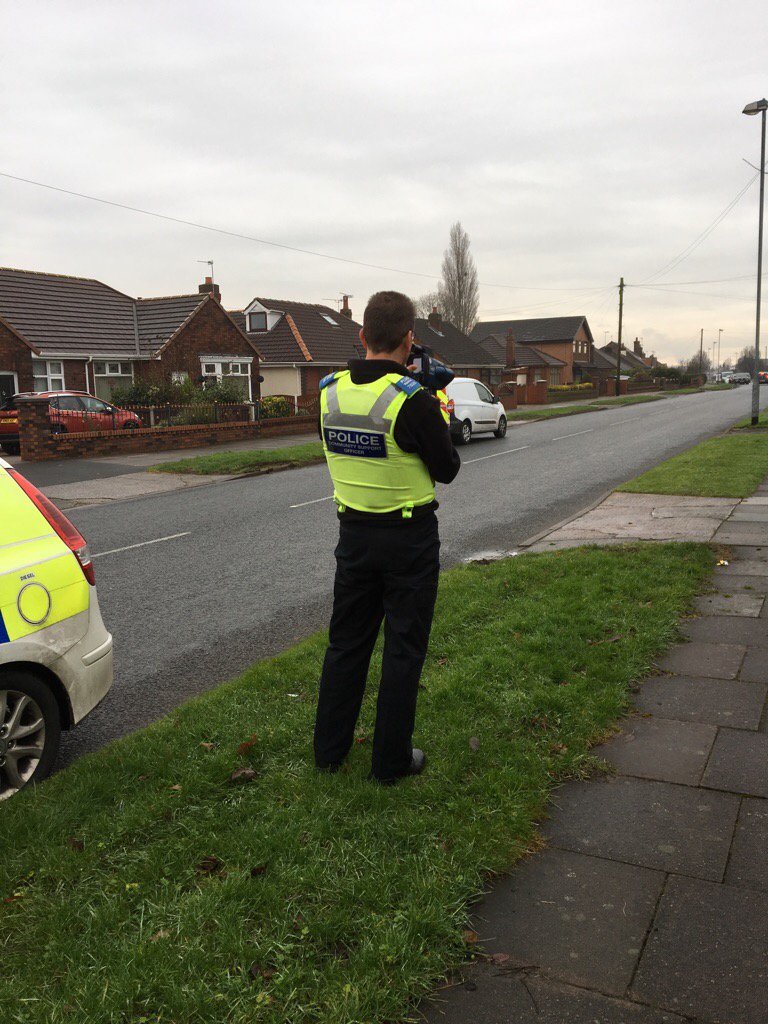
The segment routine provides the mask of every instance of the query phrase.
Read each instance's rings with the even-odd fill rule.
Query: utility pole
[[[721,337],[724,329],[719,329],[718,334],[717,362],[717,372],[718,378],[720,377],[721,357]]]
[[[619,287],[619,309],[618,332],[617,355],[616,390],[617,397],[621,394],[620,384],[621,374],[621,359],[622,339],[623,317],[623,302],[624,280],[621,276]]]
[[[702,374],[703,358],[703,327],[700,334],[700,349],[699,372],[699,376],[703,375]]]

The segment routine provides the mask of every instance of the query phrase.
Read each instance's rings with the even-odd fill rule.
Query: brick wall
[[[32,391],[32,351],[15,336],[4,324],[0,323],[0,372],[8,372],[17,374],[18,391]]]
[[[261,422],[222,423],[128,430],[55,435],[51,433],[48,402],[44,399],[31,398],[19,400],[19,416],[21,455],[23,461],[41,461],[64,458],[86,458],[105,455],[128,454],[212,446],[226,442],[295,433],[315,434],[317,429],[316,418],[309,416],[289,417]]]

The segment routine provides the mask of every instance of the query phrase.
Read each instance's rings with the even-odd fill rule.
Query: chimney
[[[440,314],[439,314],[436,306],[432,306],[432,311],[428,317],[428,324],[437,332],[442,332],[442,322]]]
[[[346,317],[352,320],[352,311],[349,305],[349,300],[352,296],[348,294],[343,294],[342,308],[339,311],[341,315]]]
[[[506,367],[516,367],[516,348],[512,330],[508,329],[506,336]]]
[[[638,336],[636,337],[634,342],[633,351],[635,355],[641,358],[645,358],[643,348]]]
[[[211,276],[206,276],[204,284],[199,285],[198,290],[200,294],[212,294],[215,299],[220,302],[221,300],[221,293],[218,284],[215,284]]]

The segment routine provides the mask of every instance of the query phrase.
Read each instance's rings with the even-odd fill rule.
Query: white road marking
[[[462,460],[462,464],[465,465],[508,454],[521,451],[530,447],[530,444],[516,448],[500,452],[470,460]]]
[[[311,500],[289,506],[290,509],[294,509],[321,502],[333,499],[333,495],[325,497]]]
[[[553,438],[552,441],[555,441],[575,436],[579,436],[591,432],[593,432],[594,428],[572,433],[567,435],[563,435]]]
[[[126,546],[98,553],[92,554],[93,559],[130,550],[190,535],[191,531],[184,532]]]

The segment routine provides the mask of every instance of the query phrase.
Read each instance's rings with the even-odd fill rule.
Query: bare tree
[[[479,291],[476,265],[470,251],[470,240],[468,235],[463,229],[460,222],[456,222],[450,229],[449,245],[444,254],[442,264],[442,278],[439,289],[439,305],[443,318],[465,333],[470,333],[477,321],[479,302]]]
[[[438,290],[424,294],[413,300],[417,317],[426,318],[432,311],[433,307],[440,307],[440,298]]]
[[[742,349],[735,363],[735,370],[738,372],[748,372],[753,375],[755,372],[755,360],[754,347],[748,346]],[[764,371],[768,366],[768,360],[761,358],[759,370]]]

